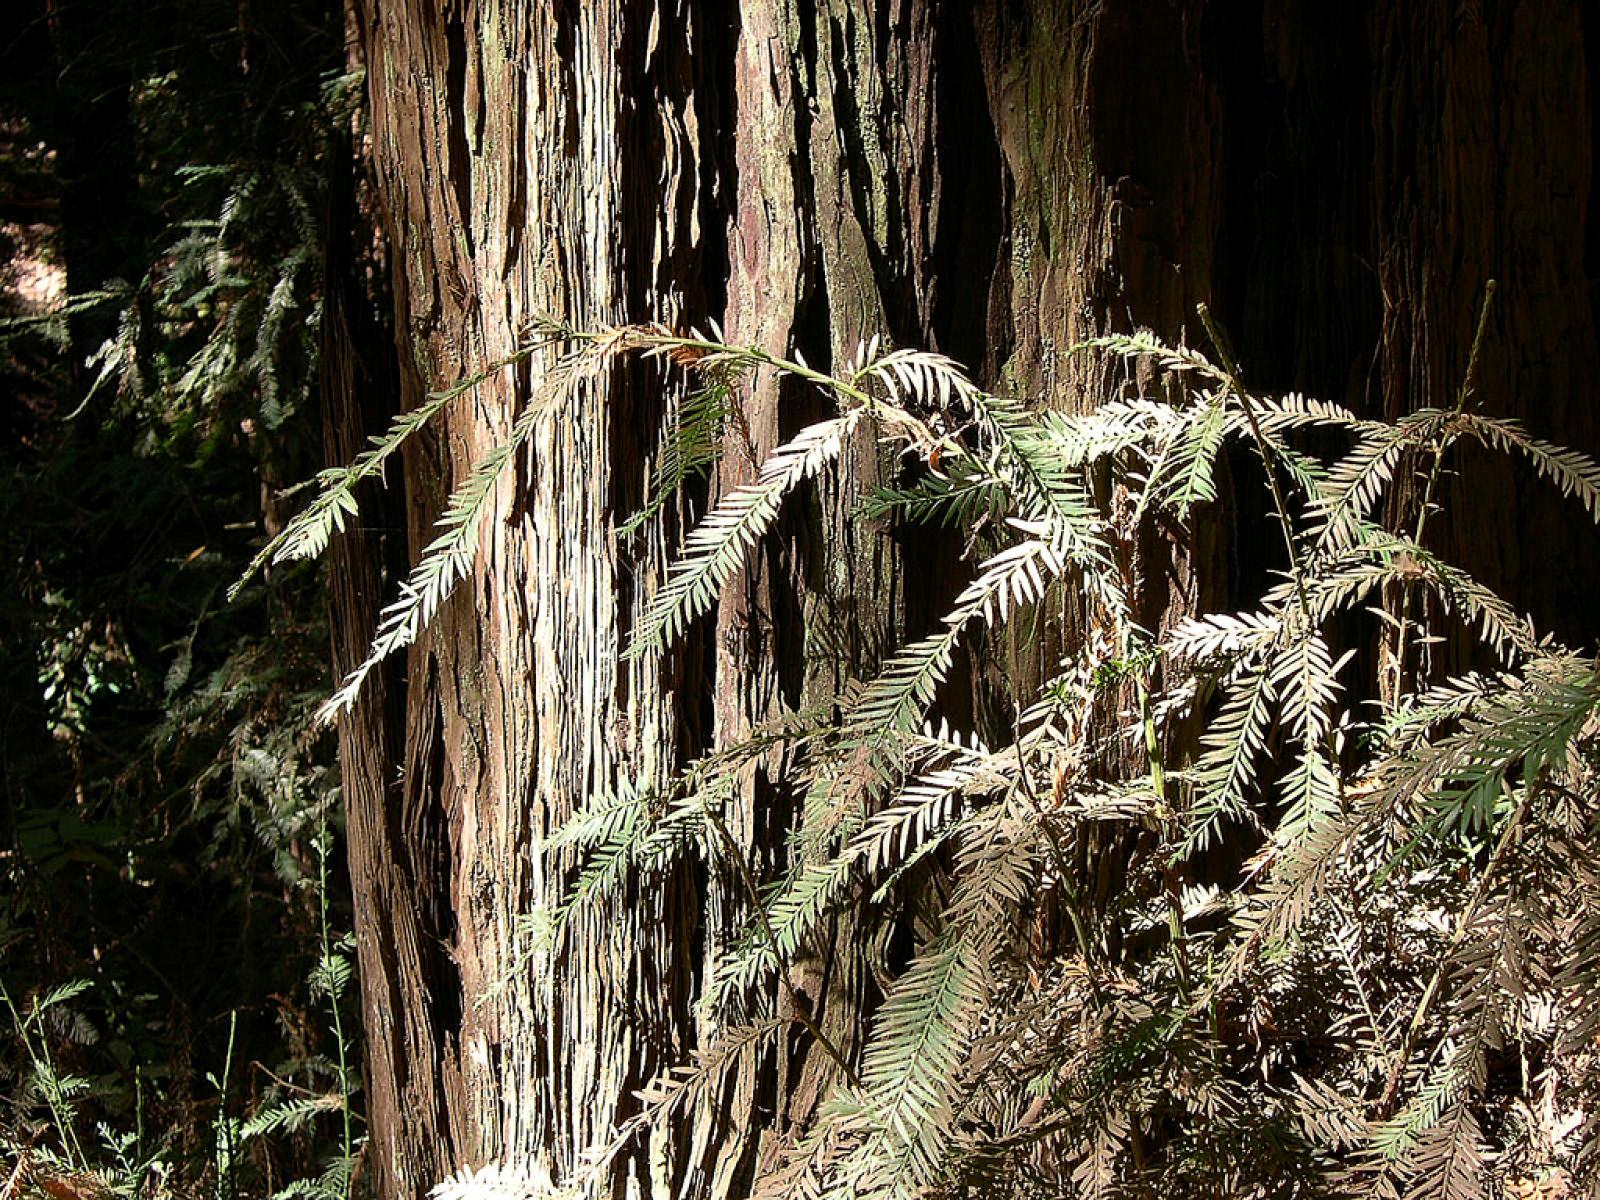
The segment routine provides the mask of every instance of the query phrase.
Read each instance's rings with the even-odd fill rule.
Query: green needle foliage
[[[1296,1178],[1307,1194],[1478,1197],[1558,1169],[1574,1182],[1596,1179],[1595,940],[1600,829],[1594,805],[1600,750],[1600,676],[1593,658],[1553,646],[1507,603],[1407,535],[1377,523],[1394,481],[1466,440],[1518,455],[1593,513],[1600,494],[1596,463],[1480,412],[1429,410],[1386,425],[1307,398],[1244,395],[1228,369],[1142,334],[1085,349],[1154,359],[1190,386],[1178,403],[1128,395],[1086,414],[1045,413],[982,392],[940,357],[864,346],[844,375],[811,380],[838,402],[838,415],[801,431],[769,461],[758,482],[723,499],[689,535],[633,652],[659,651],[708,608],[782,504],[856,420],[923,469],[911,483],[863,499],[862,518],[937,521],[991,547],[935,633],[902,649],[819,717],[702,759],[664,794],[598,798],[559,838],[591,852],[572,904],[665,868],[667,850],[721,859],[735,850],[712,833],[741,763],[781,739],[806,803],[789,872],[769,883],[741,941],[715,969],[707,1007],[730,1021],[684,1074],[663,1081],[647,1114],[664,1134],[770,1031],[771,983],[818,945],[831,914],[848,906],[887,923],[933,863],[944,896],[812,1129],[795,1133],[786,1165],[761,1183],[762,1195],[1269,1195]],[[1128,555],[1142,523],[1204,520],[1232,442],[1279,474],[1290,570],[1245,611],[1195,614],[1152,640],[1130,622]],[[926,725],[963,638],[1020,620],[1056,587],[1078,591],[1089,634],[995,746]],[[1501,670],[1423,687],[1412,675],[1379,707],[1337,644],[1355,618],[1384,633],[1383,598],[1414,589],[1434,601],[1406,631],[1413,658],[1452,621],[1502,661]],[[643,331],[594,335],[620,352],[656,353],[684,342],[720,363],[789,366],[734,347]],[[1086,899],[1085,850],[1109,843],[1123,848],[1120,894],[1098,905]],[[1223,883],[1202,883],[1199,867],[1221,848],[1247,861]],[[715,458],[719,429],[707,422],[694,461]],[[1118,771],[1135,746],[1143,769]]]
[[[717,865],[740,853],[722,821],[748,764],[781,744],[803,809],[783,875],[752,881],[746,931],[711,968],[702,1012],[719,1033],[655,1087],[612,1148],[650,1126],[667,1138],[792,1024],[838,1064],[837,1082],[812,1127],[796,1131],[759,1193],[785,1196],[1270,1195],[1295,1179],[1306,1193],[1473,1199],[1556,1170],[1590,1187],[1600,1175],[1595,1036],[1600,678],[1594,659],[1544,640],[1512,606],[1422,544],[1425,516],[1409,532],[1382,524],[1398,477],[1436,472],[1461,440],[1527,458],[1536,472],[1600,517],[1600,465],[1462,404],[1384,424],[1302,396],[1248,395],[1233,368],[1143,334],[1100,339],[1080,351],[1152,359],[1180,383],[1175,400],[1128,394],[1082,415],[1043,411],[979,389],[945,357],[865,343],[837,375],[698,333],[635,325],[587,333],[548,324],[527,349],[564,342],[545,391],[448,503],[441,531],[386,614],[369,659],[328,706],[353,704],[364,671],[415,637],[472,560],[485,495],[534,425],[572,386],[625,355],[671,359],[691,375],[691,400],[665,433],[656,488],[669,490],[718,461],[745,381],[759,370],[815,386],[836,408],[774,450],[753,482],[728,492],[692,527],[626,653],[663,654],[708,611],[795,495],[864,432],[907,463],[910,482],[860,498],[859,520],[935,521],[983,552],[944,619],[816,713],[795,713],[741,744],[719,747],[660,788],[596,796],[550,842],[586,857],[561,916],[696,854]],[[1286,570],[1240,612],[1198,612],[1156,635],[1135,626],[1131,553],[1149,522],[1169,531],[1205,518],[1231,454],[1259,460],[1283,531]],[[1076,594],[1085,636],[994,743],[928,723],[964,643],[993,635],[1065,589]],[[848,907],[883,925],[851,953],[885,941],[906,901],[922,910],[910,954],[890,969],[863,1044],[847,1057],[821,1035],[789,983],[789,969],[819,946],[833,914]],[[324,474],[322,494],[279,542],[298,551],[326,543],[350,488],[469,381],[418,410],[348,469]],[[1498,670],[1428,685],[1413,666],[1451,628],[1500,661]],[[1340,639],[1364,619],[1394,661],[1381,696],[1362,681]],[[439,1196],[547,1193],[508,1164],[442,1183]],[[1113,895],[1092,900],[1094,854],[1121,855]],[[668,501],[658,490],[624,534]],[[778,1017],[775,988],[790,994],[793,1019]]]

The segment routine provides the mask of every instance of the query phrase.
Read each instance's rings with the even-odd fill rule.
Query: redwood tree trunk
[[[1484,277],[1508,283],[1481,391],[1492,410],[1525,416],[1540,436],[1593,447],[1594,310],[1591,298],[1591,88],[1577,0],[1460,5],[1171,2],[843,0],[515,2],[363,0],[358,9],[395,298],[399,410],[513,352],[530,317],[551,312],[577,323],[720,320],[730,338],[822,362],[874,333],[952,353],[988,386],[1067,408],[1090,406],[1123,382],[1113,369],[1067,350],[1086,335],[1140,326],[1199,343],[1194,305],[1206,299],[1235,335],[1252,380],[1394,414],[1454,386]],[[848,524],[853,494],[893,469],[864,438],[728,587],[705,632],[662,662],[617,659],[635,610],[659,581],[680,517],[623,547],[613,531],[637,507],[671,391],[645,372],[621,372],[582,394],[497,491],[474,571],[397,672],[370,689],[341,731],[368,1052],[372,1153],[383,1196],[417,1196],[454,1168],[505,1159],[566,1180],[634,1109],[633,1091],[707,1035],[691,1011],[699,987],[748,909],[736,877],[714,866],[582,917],[549,974],[528,965],[522,916],[558,901],[574,866],[538,841],[596,791],[663,778],[690,754],[735,740],[780,710],[822,699],[935,619],[961,578],[954,554],[929,535]],[[601,1183],[619,1195],[741,1196],[827,1090],[833,1064],[793,1040],[678,1136],[630,1141]],[[1220,602],[1273,564],[1265,517],[1225,502],[1196,527],[1125,548],[1147,625]],[[506,369],[451,408],[405,459],[405,517],[414,558],[451,490],[506,430],[540,380],[538,363]],[[1543,517],[1494,517],[1496,552],[1472,558],[1570,633],[1593,634],[1594,543]],[[844,912],[828,948],[796,978],[805,1003],[846,1053],[858,1044],[885,965]],[[758,380],[713,491],[744,482],[815,402]],[[777,757],[753,775],[729,820],[754,862],[780,868],[791,812]],[[378,567],[354,540],[336,565],[335,602],[345,663],[381,604]],[[1025,686],[1082,633],[1064,602],[1039,638],[989,650]],[[1009,704],[981,660],[941,702],[957,724],[1005,723]],[[1508,474],[1456,499],[1455,543],[1519,494]],[[376,427],[346,375],[329,389],[338,454]],[[1536,585],[1518,546],[1554,527],[1568,570]],[[1103,891],[1116,855],[1098,855]],[[1546,113],[1537,132],[1511,120]]]
[[[504,1159],[559,1179],[576,1172],[578,1152],[605,1144],[638,1087],[682,1050],[692,917],[672,889],[643,894],[625,911],[591,913],[570,932],[557,973],[530,971],[520,918],[559,899],[569,864],[537,851],[538,841],[594,791],[669,769],[679,732],[659,664],[618,665],[618,639],[632,594],[656,579],[663,534],[626,564],[612,535],[618,498],[637,494],[655,398],[619,385],[586,390],[496,492],[476,570],[409,654],[403,686],[363,701],[397,705],[404,730],[392,760],[361,762],[349,796],[372,1085],[372,1139],[386,1194],[417,1196],[455,1167]],[[648,315],[678,321],[699,233],[701,170],[690,133],[699,119],[685,28],[650,28],[613,4],[443,7],[424,3],[365,5],[361,29],[369,75],[374,148],[394,264],[401,408],[515,350],[530,318],[550,311],[589,325]],[[411,545],[425,545],[446,494],[501,437],[539,379],[526,367],[505,370],[453,408],[406,457],[405,480]],[[619,1168],[638,1190],[665,1191],[667,1165],[634,1153]],[[358,711],[346,734],[363,741],[375,719]]]

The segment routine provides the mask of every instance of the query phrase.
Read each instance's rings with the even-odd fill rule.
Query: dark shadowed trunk
[[[729,339],[824,363],[872,334],[953,354],[986,386],[1043,404],[1082,409],[1124,383],[1103,361],[1069,352],[1085,336],[1149,326],[1168,339],[1204,344],[1194,307],[1208,301],[1234,337],[1250,380],[1390,414],[1454,400],[1486,278],[1501,279],[1476,400],[1558,442],[1595,446],[1590,48],[1578,3],[1055,3],[522,3],[362,0],[359,19],[395,305],[394,379],[350,347],[329,355],[330,449],[343,459],[388,416],[514,352],[531,318],[550,312],[576,323],[721,321]],[[558,902],[574,865],[539,841],[592,794],[663,779],[690,754],[734,741],[781,712],[824,700],[935,619],[962,578],[956,554],[934,535],[847,522],[852,494],[895,469],[866,436],[725,590],[713,621],[665,660],[618,661],[633,615],[661,578],[679,517],[624,545],[614,531],[637,507],[671,391],[643,370],[585,389],[496,492],[473,573],[395,673],[373,683],[341,731],[368,1050],[372,1155],[386,1196],[416,1197],[454,1168],[506,1159],[566,1180],[636,1107],[633,1092],[705,1037],[692,1006],[748,905],[733,873],[690,873],[580,917],[549,973],[529,965],[525,915]],[[616,1195],[738,1196],[815,1108],[837,1068],[803,1038],[749,1072],[700,1126],[627,1144],[611,1168]],[[1595,633],[1594,545],[1544,492],[1499,466],[1447,499],[1456,515],[1429,528],[1460,558],[1569,637]],[[1123,550],[1149,627],[1226,597],[1276,565],[1270,522],[1223,501],[1215,520]],[[404,519],[415,559],[452,488],[498,439],[541,380],[537,360],[504,369],[445,414],[406,455]],[[861,944],[848,911],[796,984],[823,1028],[847,1054],[861,1042],[883,950]],[[1051,620],[972,666],[942,703],[957,724],[1008,722],[1011,702],[988,683],[1001,657],[1025,689],[1082,635],[1078,613],[1059,603]],[[767,452],[816,414],[807,399],[758,380],[713,491],[749,481]],[[334,564],[338,665],[353,661],[385,600],[377,537],[347,537]],[[776,759],[752,774],[728,817],[735,836],[771,874],[793,816]]]

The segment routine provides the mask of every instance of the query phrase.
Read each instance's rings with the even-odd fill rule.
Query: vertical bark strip
[[[972,248],[969,229],[941,230],[940,197],[955,163],[940,161],[961,101],[948,90],[966,79],[936,73],[939,50],[958,19],[942,5],[795,4],[779,1],[742,5],[732,65],[733,123],[725,327],[730,340],[824,364],[876,334],[917,342],[968,339],[972,332],[938,320],[936,272],[960,269],[956,254]],[[952,578],[948,550],[920,562],[912,596],[904,557],[908,547],[851,520],[857,496],[894,475],[865,430],[807,500],[794,502],[773,542],[725,588],[716,617],[714,742],[729,746],[783,713],[826,702],[850,679],[869,677],[887,651],[937,615]],[[759,1139],[751,1113],[775,1113],[778,1134],[802,1131],[837,1078],[838,1066],[816,1047],[785,1044],[771,1068],[749,1069],[730,1108],[711,1195],[743,1195],[751,1168],[770,1169],[778,1142]],[[835,1045],[849,1055],[859,1046],[877,991],[874,956],[855,912],[838,914],[823,945],[793,976],[804,1003]],[[773,447],[822,413],[817,396],[763,379],[745,400],[740,435],[718,473],[719,490],[750,482]],[[796,799],[775,784],[787,773],[782,753],[774,753],[740,796],[731,819],[752,860],[769,876],[781,872]],[[750,909],[735,877],[715,872],[708,902],[708,961],[713,964]],[[992,138],[963,147],[996,163]],[[772,995],[765,1001],[786,1010],[791,999]]]
[[[1222,172],[1225,161],[1216,90],[1201,58],[1201,3],[1141,6],[1039,3],[1001,10],[988,29],[985,74],[1009,180],[1007,309],[1000,317],[1012,352],[999,366],[999,383],[1014,395],[1079,412],[1093,407],[1119,387],[1123,368],[1101,356],[1071,355],[1071,348],[1091,336],[1148,327],[1174,342],[1197,342],[1196,303],[1213,299],[1217,231],[1222,219]],[[1175,541],[1126,548],[1145,627],[1154,629],[1194,608],[1192,555],[1215,559],[1217,547],[1191,547],[1180,533]],[[1030,645],[1012,644],[1008,658],[1022,696],[1053,667],[1081,629],[1081,615],[1068,611]]]
[[[375,1130],[399,1195],[418,1195],[451,1168],[505,1159],[562,1180],[579,1170],[578,1154],[606,1143],[636,1088],[679,1051],[681,930],[671,893],[644,892],[627,911],[592,913],[570,929],[556,972],[542,977],[525,968],[519,918],[559,899],[571,863],[538,852],[537,842],[586,798],[626,781],[643,785],[669,767],[676,734],[656,663],[618,667],[620,612],[630,589],[652,586],[663,549],[659,534],[626,566],[612,535],[614,493],[639,490],[615,476],[643,471],[643,456],[628,436],[625,392],[589,387],[537,435],[531,454],[497,488],[475,571],[409,655],[400,793],[389,802],[422,868],[409,879],[411,894],[368,922],[392,921],[403,903],[422,925],[417,965],[398,960],[366,974],[369,1008],[383,1001],[408,1035],[392,1066],[420,1094],[396,1111],[394,1128]],[[550,311],[587,325],[624,319],[630,272],[654,254],[671,261],[679,226],[660,228],[657,246],[624,243],[623,69],[640,65],[660,42],[646,23],[614,6],[371,4],[364,7],[362,32],[370,71],[374,142],[397,278],[402,407],[511,352],[530,317]],[[505,433],[540,381],[538,365],[503,372],[452,407],[405,462],[412,545],[423,546],[446,495]],[[645,212],[696,183],[696,151],[679,115],[664,137],[689,153],[650,179]],[[635,1155],[621,1170],[646,1191],[648,1166]],[[666,319],[675,319],[671,296],[652,300]]]

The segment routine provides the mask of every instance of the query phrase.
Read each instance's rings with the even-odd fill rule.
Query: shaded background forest
[[[127,1187],[260,1195],[321,1173],[342,1092],[326,997],[307,982],[323,957],[322,904],[335,931],[348,930],[331,737],[309,729],[308,714],[328,684],[325,624],[315,570],[281,571],[230,606],[222,594],[290,501],[280,493],[321,462],[316,370],[326,200],[331,175],[342,169],[360,81],[345,74],[342,15],[327,3],[119,3],[19,3],[6,8],[0,96],[0,258],[4,258],[0,432],[0,777],[4,888],[0,924],[8,1029],[0,1133],[14,1162],[66,1152],[65,1174],[100,1165]],[[316,1102],[257,1135],[237,1124],[287,1101]],[[35,1059],[45,1050],[64,1085],[58,1097],[38,1078]],[[73,984],[85,985],[18,1031],[38,1002]],[[53,1111],[71,1106],[78,1143],[62,1143]],[[322,887],[321,844],[334,879]]]

